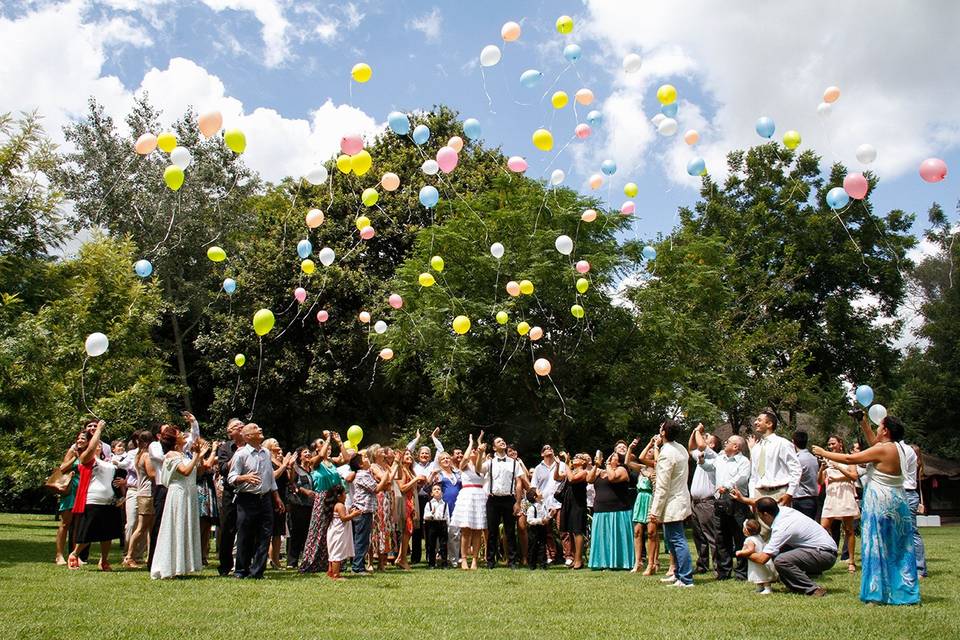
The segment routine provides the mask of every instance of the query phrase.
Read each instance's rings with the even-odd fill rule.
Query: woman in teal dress
[[[594,569],[621,569],[628,570],[633,566],[632,525],[632,508],[629,497],[629,478],[626,467],[622,464],[619,453],[614,453],[607,459],[606,464],[601,470],[603,460],[599,455],[592,470],[588,473],[587,482],[594,484],[595,492],[589,558],[589,568]]]
[[[648,527],[648,511],[652,500],[654,469],[656,462],[654,455],[656,435],[649,442],[638,457],[632,452],[639,442],[637,438],[628,446],[627,463],[628,470],[637,474],[637,492],[632,515],[633,529],[634,563],[631,573],[640,572],[643,563],[644,543],[646,541],[647,568],[643,571],[643,575],[652,575],[659,567],[657,560],[659,556],[659,529],[656,525]]]
[[[86,448],[88,441],[88,434],[82,430],[77,436],[75,443],[67,451],[59,468],[61,473],[73,473],[68,489],[65,493],[60,496],[57,509],[60,520],[56,536],[56,549],[55,564],[60,565],[66,565],[67,561],[64,554],[73,522],[73,507],[79,483],[78,460],[78,451],[82,451]]]
[[[332,512],[324,507],[324,500],[328,491],[334,486],[343,482],[336,468],[328,458],[330,447],[330,436],[321,444],[318,453],[310,460],[313,467],[310,475],[313,481],[312,491],[301,487],[295,489],[301,494],[312,494],[313,508],[303,552],[299,567],[300,573],[315,573],[324,572],[328,570],[327,531],[330,524]]]

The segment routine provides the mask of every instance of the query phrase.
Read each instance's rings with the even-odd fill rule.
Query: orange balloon
[[[597,217],[597,212],[592,209],[587,209],[582,213],[581,217],[582,221],[587,222],[593,222]]]
[[[589,180],[589,184],[592,190],[598,189],[603,183],[603,177],[599,174],[593,174]]]
[[[502,26],[501,33],[502,39],[506,42],[516,41],[521,36],[521,27],[517,22],[509,21]]]
[[[218,132],[222,126],[223,121],[221,113],[218,111],[211,111],[201,115],[198,122],[200,131],[205,138],[210,138]]]
[[[840,96],[840,91],[839,87],[833,86],[829,86],[825,91],[823,95],[823,101],[826,103],[832,103],[836,101]]]
[[[389,172],[383,175],[381,179],[381,184],[386,191],[391,192],[396,190],[400,184],[400,178],[395,173]]]
[[[448,141],[447,146],[448,146],[458,153],[462,150],[463,144],[464,144],[462,138],[458,136],[454,136]]]
[[[528,335],[531,341],[536,341],[543,337],[543,332],[542,328],[538,326],[533,326],[530,330]]]
[[[575,98],[578,103],[585,106],[591,104],[594,99],[594,95],[591,89],[583,88],[576,91]]]
[[[693,145],[697,143],[699,139],[699,134],[696,130],[690,129],[684,135],[684,141],[689,145]]]
[[[506,290],[511,297],[516,297],[520,295],[520,285],[515,281],[509,281],[506,286]]]
[[[146,155],[152,152],[157,146],[157,136],[151,133],[143,133],[137,140],[135,144],[135,152],[141,155]]]
[[[547,376],[550,374],[552,368],[551,364],[548,360],[544,358],[540,358],[535,361],[534,366],[535,371],[538,375],[542,377]]]

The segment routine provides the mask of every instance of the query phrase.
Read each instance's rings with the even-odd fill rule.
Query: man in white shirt
[[[519,479],[523,474],[522,465],[506,454],[507,446],[505,440],[500,436],[493,440],[494,455],[481,465],[481,475],[485,477],[488,495],[486,511],[488,529],[487,552],[487,567],[491,569],[495,568],[500,536],[499,527],[503,524],[507,547],[502,554],[511,568],[516,569],[520,560],[515,538],[516,518],[521,512],[520,506],[523,486]]]
[[[430,488],[427,481],[431,474],[438,469],[437,459],[443,451],[443,447],[438,438],[439,430],[438,426],[431,434],[431,439],[435,447],[435,454],[431,457],[430,447],[425,445],[417,448],[421,435],[418,429],[414,439],[407,444],[406,449],[416,454],[413,469],[418,482],[417,499],[421,526],[414,528],[411,543],[411,556],[410,561],[415,564],[421,561],[424,534],[423,523],[423,516],[425,507],[430,498]]]
[[[790,506],[801,478],[802,469],[792,442],[775,433],[779,420],[774,411],[764,410],[755,418],[754,427],[760,437],[751,436],[748,440],[750,447],[751,464],[750,497],[755,499],[761,497],[771,497],[781,505]],[[761,535],[766,539],[769,534],[769,529],[761,519]]]
[[[731,435],[724,443],[724,448],[717,456],[705,461],[702,466],[707,470],[714,470],[716,486],[714,517],[714,529],[716,533],[716,547],[715,566],[718,580],[725,580],[731,577],[732,570],[737,580],[747,580],[747,561],[744,557],[737,559],[736,568],[732,567],[736,551],[742,548],[744,540],[743,529],[743,522],[749,515],[749,508],[732,498],[731,491],[736,489],[743,494],[749,494],[750,462],[742,453],[746,445],[744,439],[738,435]]]
[[[698,555],[695,571],[702,574],[709,570],[711,554],[716,566],[716,537],[714,525],[715,497],[715,471],[704,466],[704,462],[715,458],[716,437],[712,434],[706,434],[703,423],[699,423],[692,432],[688,442],[688,450],[696,465],[690,488],[693,514],[692,522],[693,536]]]
[[[566,474],[567,470],[566,464],[556,459],[553,448],[548,444],[544,444],[541,449],[542,461],[533,470],[532,484],[539,492],[543,499],[544,506],[549,512],[551,517],[550,521],[551,525],[547,528],[546,549],[547,564],[552,564],[556,559],[556,545],[554,532],[552,524],[559,521],[559,514],[562,504],[556,499],[555,495],[562,487],[563,483],[554,479],[557,471],[562,475]],[[569,534],[561,533],[560,535],[564,558],[569,560],[572,565],[573,549]]]

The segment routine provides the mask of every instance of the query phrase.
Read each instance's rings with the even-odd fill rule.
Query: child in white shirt
[[[752,559],[753,554],[763,552],[764,542],[760,535],[761,528],[758,522],[752,519],[744,520],[743,532],[745,539],[743,548],[735,553],[738,558],[745,557],[749,559],[748,568],[748,580],[758,585],[756,592],[762,595],[772,594],[771,583],[777,579],[777,575],[772,559],[763,564],[756,562]]]
[[[526,496],[529,504],[525,514],[527,523],[528,533],[527,560],[529,568],[534,571],[538,565],[543,569],[547,569],[546,552],[546,544],[548,527],[550,522],[550,514],[548,509],[544,506],[541,495],[535,487],[531,487],[527,492]]]
[[[445,568],[447,564],[447,529],[449,518],[449,507],[443,499],[441,485],[437,483],[432,486],[430,492],[431,498],[424,508],[423,522],[425,531],[426,543],[426,555],[429,568],[436,568],[438,550],[440,557],[440,568]]]

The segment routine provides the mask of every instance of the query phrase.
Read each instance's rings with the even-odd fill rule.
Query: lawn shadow
[[[6,568],[28,564],[53,564],[53,558],[55,550],[54,541],[52,537],[49,541],[31,540],[13,540],[9,539],[0,541],[0,568]]]

